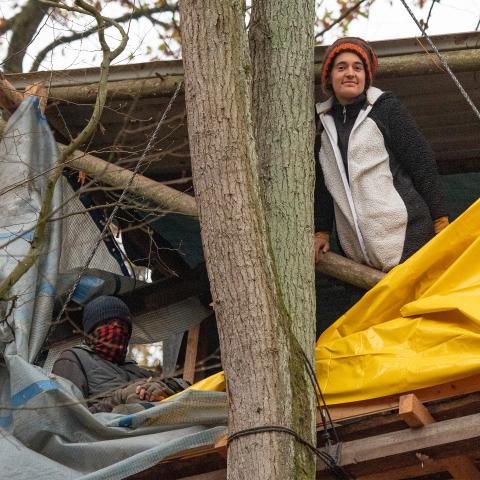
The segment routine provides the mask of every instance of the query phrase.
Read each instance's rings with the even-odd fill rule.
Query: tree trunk
[[[313,364],[315,340],[315,289],[313,240],[314,132],[314,117],[313,113],[314,97],[314,38],[315,0],[303,0],[296,2],[289,0],[258,0],[252,3],[251,29],[249,33],[253,72],[253,105],[252,109],[259,162],[261,191],[274,261],[274,266],[282,296],[289,319],[287,326]],[[295,398],[291,409],[299,408],[299,412],[292,412],[293,425],[311,444],[315,444],[315,409],[313,392],[305,371],[300,368],[296,377],[292,378]],[[304,476],[294,478],[315,478],[315,465],[311,453],[302,446],[295,444],[294,458],[298,461],[301,455],[301,463],[306,471]],[[303,363],[303,358],[299,357],[291,361]]]
[[[311,441],[313,414],[310,410],[312,403],[304,392],[307,388],[301,346],[293,334],[294,329],[289,311],[284,307],[280,286],[283,279],[276,273],[259,184],[257,151],[251,112],[251,68],[245,24],[243,3],[235,0],[184,0],[181,4],[183,51],[186,79],[185,87],[193,176],[202,232],[202,238],[218,325],[229,401],[229,429],[231,434],[253,427],[270,426],[286,426]],[[312,457],[287,433],[267,432],[237,438],[230,444],[228,458],[228,478],[255,480],[314,478]],[[309,247],[301,255],[308,255],[307,268],[313,270],[311,217],[301,225],[305,232],[288,237],[295,244],[310,235]],[[293,180],[285,186],[286,190],[306,189],[298,195],[306,200],[311,197],[311,179],[306,187],[297,185]],[[298,282],[307,281],[306,290],[312,289],[311,275],[302,272]],[[313,128],[309,119],[295,128],[305,128],[307,132]],[[287,298],[287,305],[298,301],[301,295],[293,294]],[[286,106],[283,111],[288,114],[293,107]],[[289,102],[296,99],[296,95],[283,100]],[[293,206],[289,206],[289,213],[296,214]],[[304,216],[312,216],[310,206]],[[302,114],[307,120],[311,114],[307,112]],[[313,345],[313,337],[304,343]]]

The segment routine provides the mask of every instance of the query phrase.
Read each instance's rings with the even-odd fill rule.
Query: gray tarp
[[[161,403],[124,406],[123,413],[91,414],[83,404],[78,391],[68,381],[49,375],[42,369],[30,363],[41,347],[50,324],[54,293],[59,269],[63,273],[67,267],[74,267],[64,255],[70,250],[86,256],[95,239],[83,242],[80,235],[71,236],[77,247],[65,248],[64,243],[72,229],[65,229],[65,220],[50,223],[46,240],[46,248],[39,260],[15,286],[12,292],[17,298],[14,305],[3,302],[0,314],[0,403],[0,461],[2,478],[17,479],[45,478],[54,479],[121,479],[152,466],[165,457],[186,449],[210,444],[225,433],[227,420],[226,397],[224,393],[188,391]],[[0,221],[0,271],[3,279],[28,252],[44,191],[46,175],[55,163],[58,154],[54,139],[44,117],[39,113],[37,100],[30,98],[25,100],[7,124],[0,146],[0,192],[2,203],[2,217]],[[62,188],[55,191],[54,208],[68,209],[68,205],[62,205]],[[86,230],[85,220],[70,220],[79,232]],[[105,252],[99,252],[99,260],[106,259]],[[94,261],[92,267],[103,268]]]

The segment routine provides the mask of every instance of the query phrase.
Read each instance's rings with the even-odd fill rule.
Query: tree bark
[[[303,391],[306,387],[301,347],[292,332],[292,323],[280,292],[281,279],[275,269],[259,184],[258,161],[251,111],[251,68],[245,24],[243,3],[232,0],[185,0],[180,4],[186,86],[186,99],[194,184],[201,222],[202,238],[220,337],[229,403],[229,430],[231,434],[253,427],[266,426],[283,426],[294,429],[307,440],[311,440],[311,405]],[[314,463],[292,437],[284,433],[270,432],[239,437],[230,444],[228,458],[228,478],[254,480],[314,478],[310,466]],[[310,224],[310,245],[303,255],[313,250]],[[313,252],[308,266],[313,272]],[[303,239],[304,231],[291,241]],[[287,188],[299,187],[292,182]]]
[[[314,155],[313,150],[314,120],[313,116],[314,94],[313,90],[314,72],[314,36],[315,0],[303,0],[296,2],[289,0],[259,0],[253,2],[251,24],[249,34],[253,71],[253,106],[252,110],[259,161],[260,184],[277,280],[289,319],[286,325],[292,338],[298,340],[301,350],[291,347],[291,362],[297,364],[297,372],[291,378],[295,396],[292,400],[292,420],[295,430],[311,443],[315,445],[315,410],[313,390],[304,368],[303,350],[313,364],[315,337],[315,291],[313,237],[313,223]],[[293,457],[300,467],[293,478],[315,478],[315,464],[312,453],[299,444],[294,442]]]

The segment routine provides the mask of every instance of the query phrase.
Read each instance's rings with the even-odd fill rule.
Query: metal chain
[[[89,256],[87,261],[78,274],[74,283],[68,292],[67,297],[63,303],[62,307],[55,320],[55,325],[59,322],[79,283],[89,266],[97,250],[109,228],[124,198],[127,194],[147,155],[154,144],[160,128],[169,112],[181,88],[183,81],[180,81],[171,99],[157,125],[153,134],[150,138],[146,147],[137,163],[127,184],[124,188],[113,209],[102,230],[96,243]]]
[[[405,0],[400,0],[422,33],[422,36],[425,37],[430,46],[434,51],[440,60],[445,69],[452,79],[462,95],[471,107],[475,114],[480,121],[480,112],[475,105],[455,75],[451,70],[445,58],[439,51],[431,39],[415,16],[414,14],[407,4]]]

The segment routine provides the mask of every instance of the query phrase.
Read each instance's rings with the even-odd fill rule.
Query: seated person
[[[125,360],[132,329],[131,315],[127,305],[120,299],[110,296],[101,296],[88,303],[84,308],[82,321],[85,338],[84,344],[63,351],[54,364],[52,373],[69,380],[79,388],[87,402],[88,407],[91,413],[112,411],[115,406],[127,403],[137,403],[143,401],[159,401],[183,390],[188,387],[188,383],[178,378],[152,378],[152,372],[137,365],[134,361]]]

